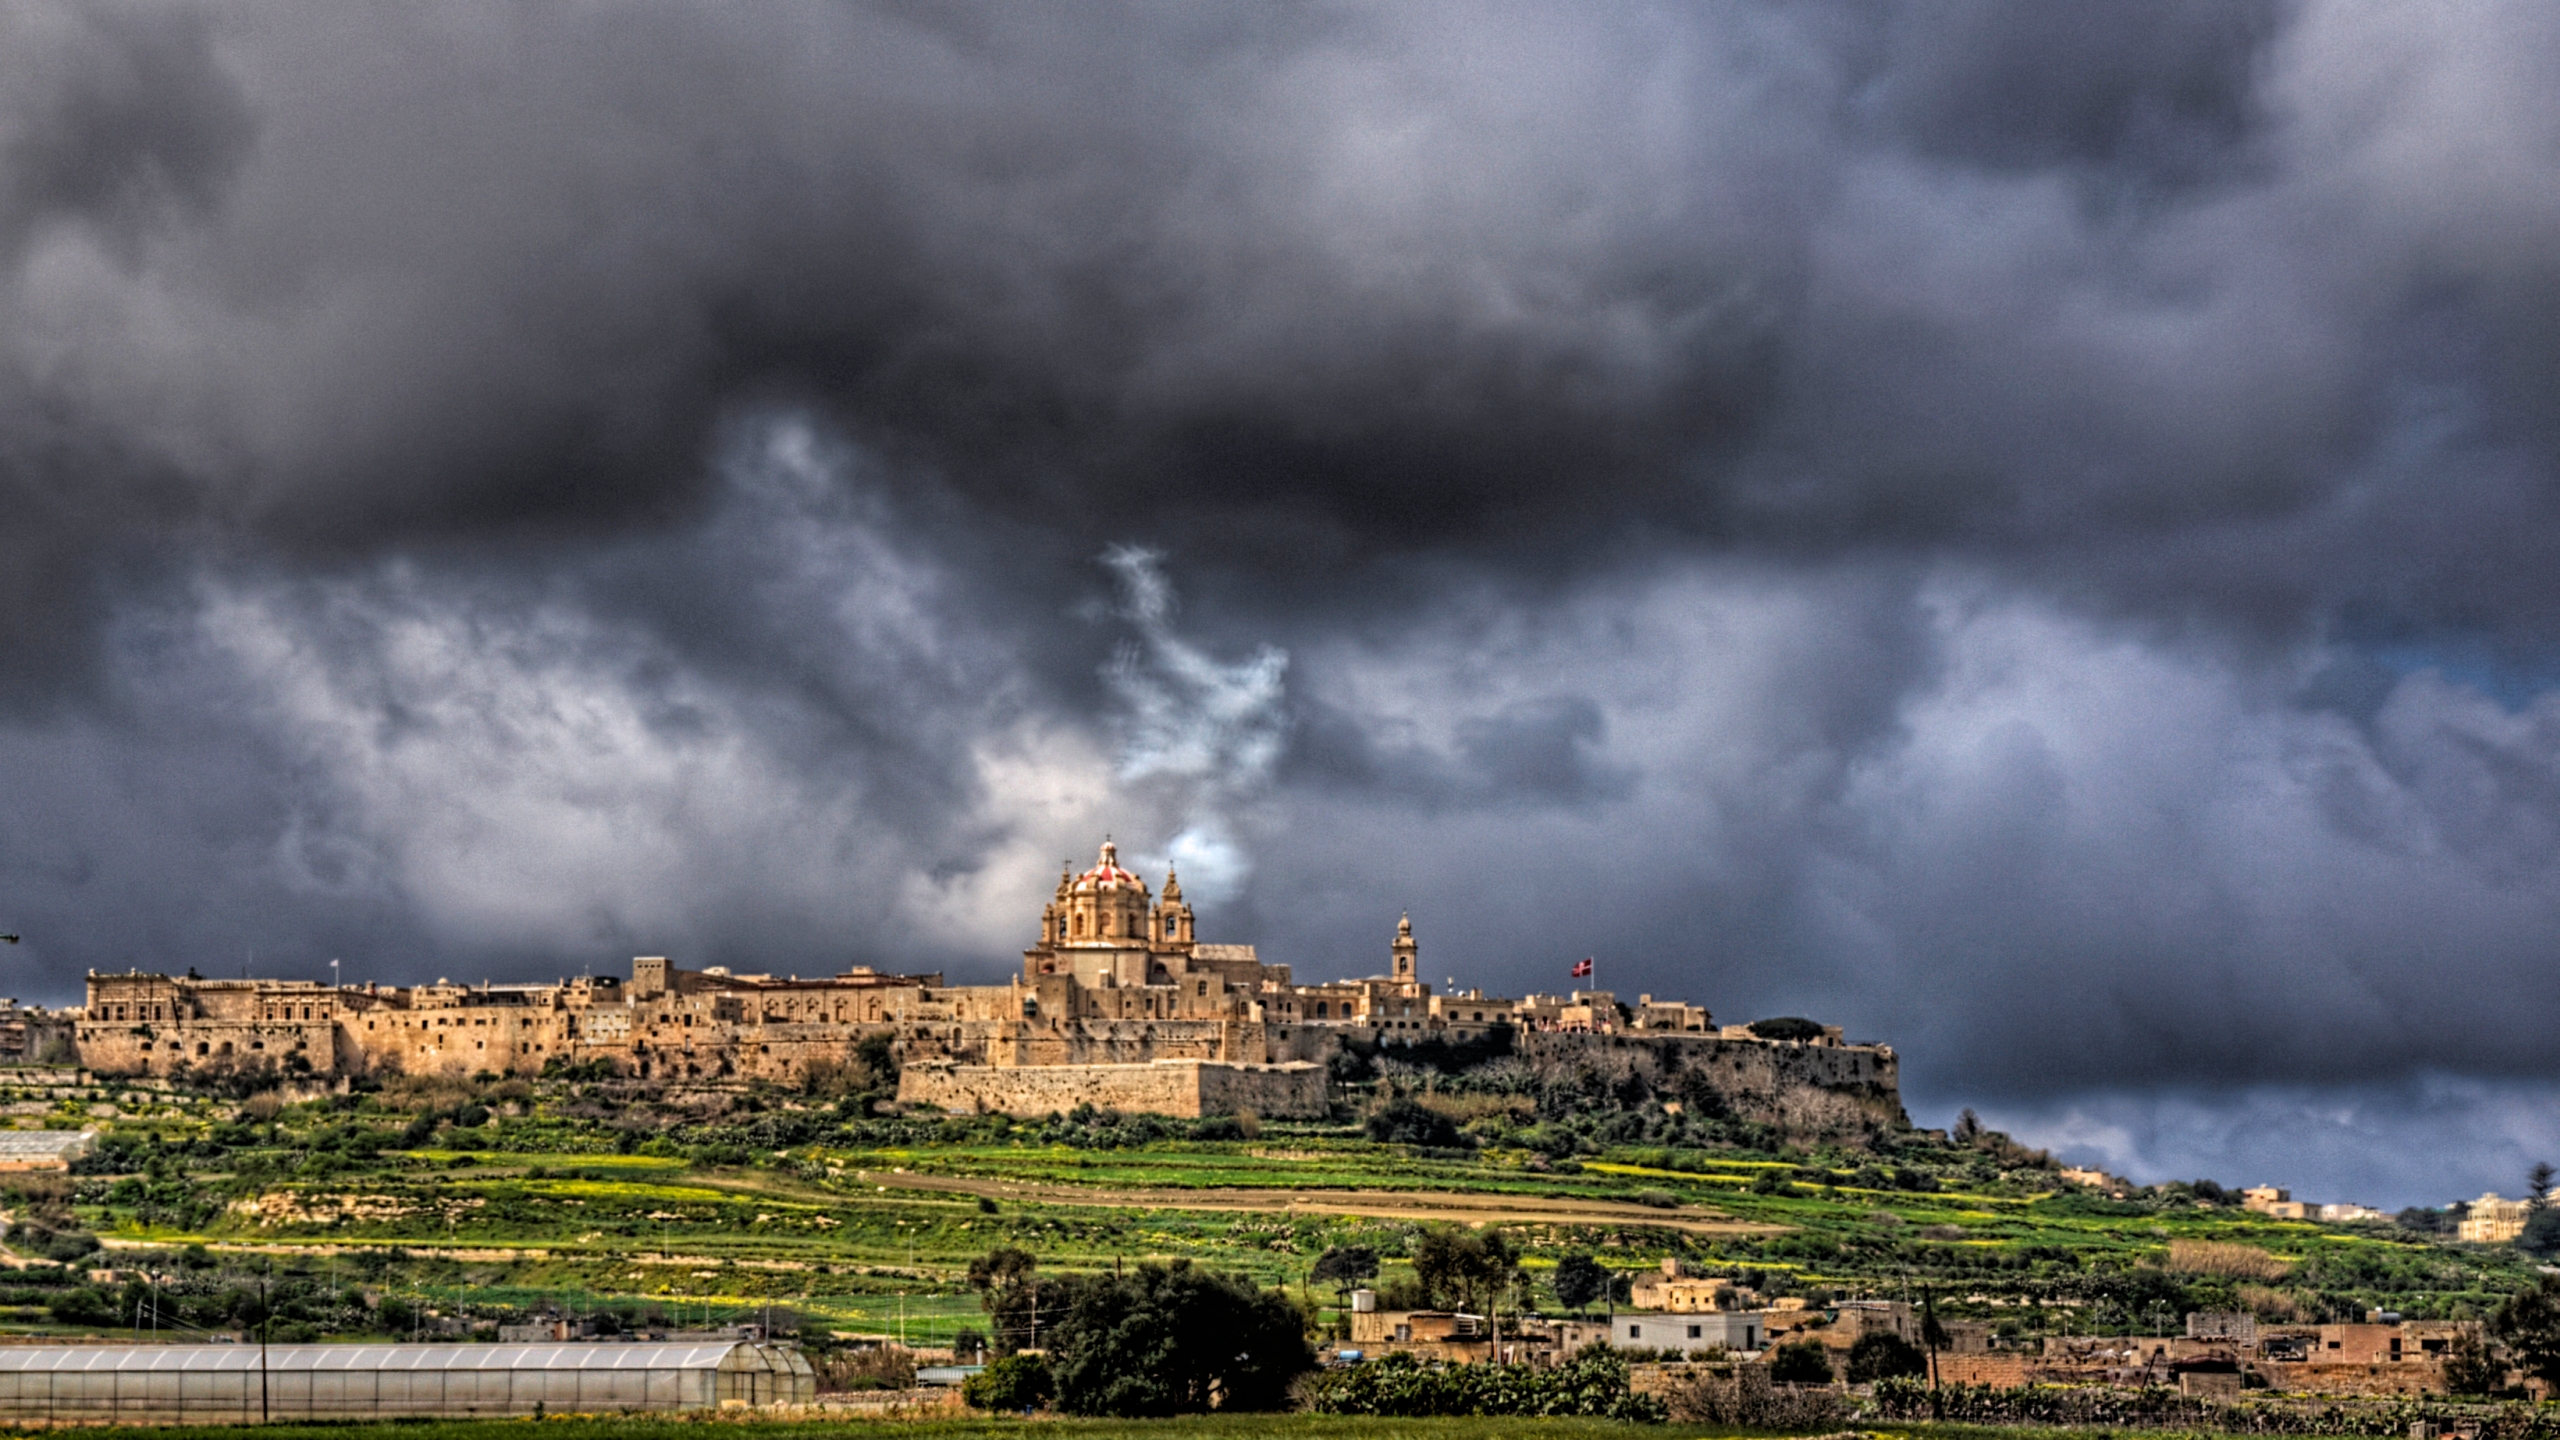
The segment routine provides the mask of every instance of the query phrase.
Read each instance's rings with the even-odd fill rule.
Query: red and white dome
[[[1148,888],[1137,874],[1120,867],[1115,844],[1107,841],[1102,844],[1097,865],[1076,878],[1072,889],[1081,892],[1090,892],[1121,889],[1133,890],[1143,895]]]

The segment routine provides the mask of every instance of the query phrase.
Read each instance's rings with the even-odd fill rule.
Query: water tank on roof
[[[1352,1310],[1356,1313],[1375,1313],[1377,1309],[1377,1295],[1373,1290],[1362,1288],[1351,1292],[1351,1300]]]

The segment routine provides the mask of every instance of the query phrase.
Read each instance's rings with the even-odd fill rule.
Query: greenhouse
[[[221,1423],[295,1419],[689,1410],[808,1402],[815,1397],[815,1373],[795,1348],[742,1342],[646,1343],[608,1341],[570,1344],[112,1345],[0,1347],[0,1421]]]

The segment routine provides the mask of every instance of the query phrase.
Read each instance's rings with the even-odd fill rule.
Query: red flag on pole
[[[1571,972],[1573,978],[1583,978],[1592,976],[1594,972],[1594,962],[1592,958],[1587,957],[1573,965]]]

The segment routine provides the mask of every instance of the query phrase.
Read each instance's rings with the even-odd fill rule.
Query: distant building
[[[2495,1244],[2513,1241],[2520,1236],[2534,1208],[2530,1201],[2504,1199],[2493,1191],[2472,1202],[2457,1228],[2457,1238],[2463,1242]]]
[[[1755,1312],[1716,1312],[1712,1313],[1641,1313],[1621,1315],[1612,1323],[1610,1342],[1620,1348],[1647,1348],[1693,1352],[1716,1350],[1728,1352],[1756,1352],[1764,1348],[1766,1331],[1765,1317]]]
[[[1739,1284],[1730,1278],[1688,1275],[1677,1257],[1665,1257],[1658,1273],[1641,1273],[1632,1281],[1628,1300],[1635,1309],[1679,1313],[1710,1313],[1743,1309],[1746,1299]]]
[[[2191,1312],[2186,1317],[2186,1334],[2192,1340],[2226,1342],[2243,1349],[2256,1347],[2258,1339],[2258,1322],[2253,1314],[2246,1312]]]
[[[2312,1205],[2292,1200],[2288,1190],[2271,1186],[2255,1186],[2242,1191],[2244,1208],[2273,1218],[2299,1220],[2312,1218]]]
[[[2319,1206],[2316,1218],[2326,1223],[2357,1223],[2381,1220],[2389,1218],[2386,1212],[2365,1205],[2350,1203],[2328,1203]]]

